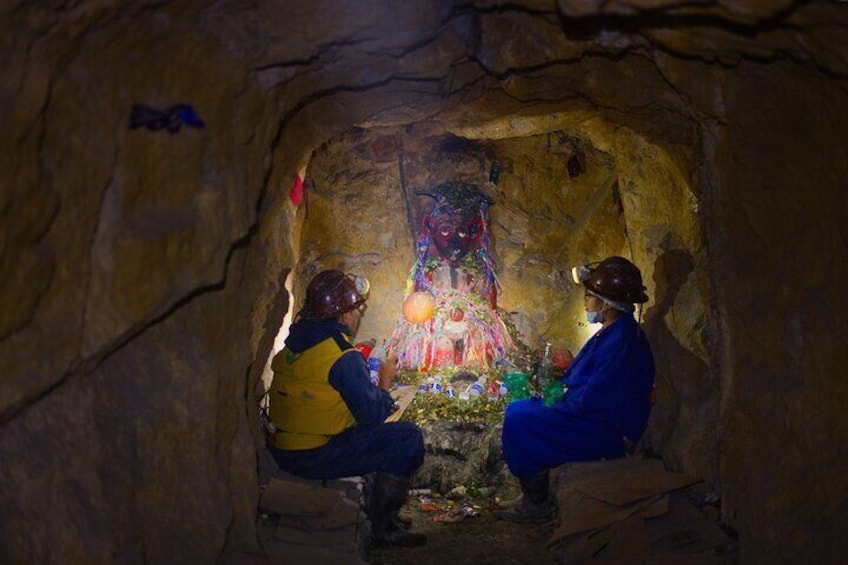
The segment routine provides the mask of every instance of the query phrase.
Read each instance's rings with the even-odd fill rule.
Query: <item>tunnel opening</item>
[[[294,259],[287,287],[292,294],[287,321],[302,306],[306,283],[321,270],[333,268],[366,276],[372,284],[367,309],[355,341],[390,342],[402,317],[402,304],[413,289],[410,281],[424,218],[433,205],[432,197],[420,194],[446,182],[467,182],[489,198],[489,249],[499,284],[497,308],[515,331],[518,343],[531,352],[523,369],[531,371],[545,344],[576,353],[596,329],[585,321],[582,287],[570,282],[570,267],[616,255],[629,258],[641,268],[650,300],[638,314],[653,343],[657,365],[658,400],[641,447],[663,457],[669,467],[702,476],[715,488],[716,394],[705,344],[707,337],[706,281],[700,267],[704,259],[697,197],[686,172],[692,166],[681,157],[679,149],[656,144],[630,129],[595,116],[563,111],[540,114],[512,114],[469,124],[430,121],[388,126],[362,125],[332,137],[313,150],[302,172],[306,194],[292,225]],[[448,490],[462,482],[504,482],[504,464],[495,462],[470,479],[468,469],[439,463],[420,474],[419,485]],[[460,419],[473,425],[496,423],[506,399],[498,409],[432,409],[418,405],[406,417],[428,426],[434,420]],[[458,373],[484,374],[492,384],[502,379],[507,366],[493,362],[491,367],[466,366],[453,357],[439,367],[415,367],[405,382],[416,386],[434,373],[449,380]],[[280,350],[289,325],[282,326],[268,360]],[[266,390],[273,375],[267,365],[263,378]]]
[[[847,113],[844,2],[675,2],[640,1],[596,3],[357,3],[295,4],[270,2],[17,3],[4,10],[5,104],[2,260],[4,265],[2,447],[2,561],[108,561],[118,554],[129,560],[208,562],[255,542],[256,458],[263,441],[254,412],[254,390],[290,302],[299,303],[308,261],[358,262],[383,274],[382,296],[374,296],[362,335],[382,335],[396,318],[416,240],[403,213],[416,199],[397,197],[398,178],[375,179],[347,198],[353,204],[382,190],[383,200],[357,211],[387,243],[365,254],[346,246],[362,233],[351,211],[327,224],[315,211],[322,192],[327,210],[343,190],[329,179],[306,184],[306,205],[296,208],[286,201],[291,180],[343,136],[389,137],[369,152],[397,161],[397,145],[412,152],[415,139],[433,139],[430,148],[459,153],[536,136],[579,149],[557,163],[561,179],[580,184],[602,169],[591,160],[600,153],[613,158],[614,185],[624,209],[618,229],[592,253],[620,248],[643,269],[651,297],[642,319],[658,360],[658,402],[652,414],[648,438],[667,466],[705,477],[721,495],[720,518],[739,530],[744,561],[791,560],[825,563],[844,553],[845,485],[839,478],[846,459],[844,304],[846,218],[844,139]],[[525,214],[558,193],[554,190],[526,204],[502,200],[492,206],[493,254],[507,291],[499,298],[505,310],[532,313],[517,322],[534,348],[545,338],[578,344],[580,312],[568,314],[567,288],[556,275],[583,259],[534,244],[566,242],[567,229],[536,230],[546,219]],[[497,155],[468,177],[497,197],[510,186],[509,155]],[[163,114],[170,127],[132,127],[132,109],[143,105]],[[181,122],[171,109],[189,107],[206,127]],[[344,236],[311,250],[323,227]],[[548,295],[564,308],[554,316]],[[391,240],[398,223],[405,237]]]

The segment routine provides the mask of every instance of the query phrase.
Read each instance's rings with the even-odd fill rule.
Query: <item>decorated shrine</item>
[[[385,347],[397,355],[402,368],[426,370],[432,367],[460,367],[489,368],[505,358],[515,347],[514,338],[497,303],[500,284],[490,250],[488,209],[493,201],[473,184],[464,182],[445,182],[428,191],[418,193],[434,198],[433,206],[423,217],[417,241],[417,256],[409,275],[401,319],[397,323]]]

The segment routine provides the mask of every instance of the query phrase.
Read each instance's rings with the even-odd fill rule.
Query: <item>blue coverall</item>
[[[650,411],[650,395],[654,381],[654,360],[646,337],[632,315],[624,315],[607,327],[599,331],[584,345],[562,378],[568,388],[562,399],[551,407],[546,407],[537,399],[516,401],[508,406],[505,416],[502,439],[504,457],[513,475],[520,477],[531,476],[569,461],[584,461],[618,458],[624,455],[624,436],[636,443],[644,432]]]
[[[362,475],[376,471],[409,478],[423,462],[424,450],[422,431],[412,422],[383,422],[392,413],[394,402],[388,393],[371,383],[366,362],[361,353],[344,353],[332,366],[328,376],[330,385],[337,390],[356,420],[356,425],[331,438],[327,444],[313,449],[301,450],[283,450],[269,444],[269,448],[280,468],[305,478],[324,479]],[[332,320],[314,320],[304,319],[292,325],[284,345],[294,352],[299,353],[338,333],[350,334],[349,327]]]

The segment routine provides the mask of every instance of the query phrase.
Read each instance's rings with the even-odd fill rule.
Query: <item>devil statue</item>
[[[417,193],[434,199],[434,205],[423,217],[417,243],[417,257],[409,275],[407,294],[423,292],[433,296],[433,315],[423,322],[413,323],[404,318],[397,323],[387,346],[397,354],[401,367],[417,369],[445,366],[487,368],[503,358],[514,346],[498,309],[497,302],[500,283],[495,272],[495,265],[489,251],[488,208],[493,202],[473,184],[462,182],[446,182],[430,190]]]

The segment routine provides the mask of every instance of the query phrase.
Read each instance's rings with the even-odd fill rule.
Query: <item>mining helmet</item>
[[[589,290],[603,298],[618,302],[629,303],[643,303],[648,301],[640,270],[633,263],[622,257],[614,256],[602,261],[575,268],[571,272],[575,282],[581,283]]]
[[[370,283],[366,278],[350,274],[346,274],[339,270],[326,270],[317,274],[307,286],[305,303],[298,316],[305,319],[327,319],[334,318],[361,306],[365,303],[370,287]]]

